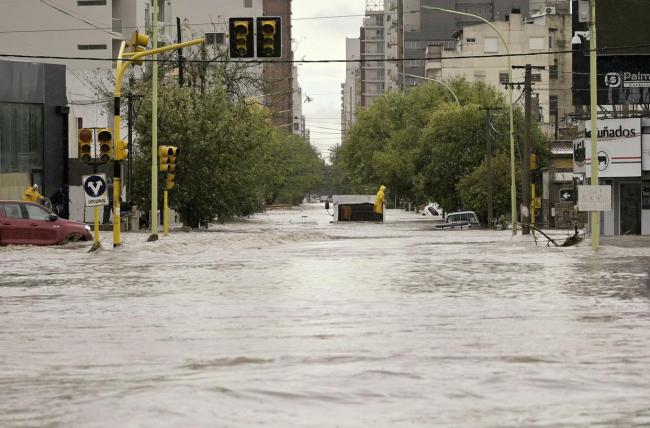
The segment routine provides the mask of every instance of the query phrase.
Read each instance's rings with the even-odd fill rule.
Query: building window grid
[[[80,0],[78,1],[77,2],[77,6],[106,6],[108,1],[104,0]]]
[[[82,45],[77,45],[78,50],[106,50],[108,45],[104,44],[84,44]]]

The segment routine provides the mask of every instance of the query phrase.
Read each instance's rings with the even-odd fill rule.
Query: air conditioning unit
[[[550,15],[555,15],[556,13],[556,8],[554,7],[546,7],[545,10],[545,14]]]

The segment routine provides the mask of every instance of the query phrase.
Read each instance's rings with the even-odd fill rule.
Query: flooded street
[[[595,257],[588,242],[573,248],[549,248],[504,231],[435,231],[432,224],[414,214],[389,209],[386,224],[333,224],[321,205],[291,211],[269,212],[235,224],[215,226],[209,232],[175,233],[153,244],[144,242],[147,234],[125,233],[123,249],[109,250],[110,235],[103,235],[105,250],[87,254],[88,243],[46,248],[0,247],[0,427],[42,426],[113,427],[304,426],[308,427],[425,426],[650,426],[650,245],[606,243]]]

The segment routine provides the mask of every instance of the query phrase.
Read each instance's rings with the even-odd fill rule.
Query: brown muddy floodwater
[[[462,426],[474,427],[567,426],[650,426],[650,243],[641,239],[622,248],[610,243],[594,256],[588,244],[566,249],[548,248],[501,231],[434,231],[431,223],[411,213],[390,210],[386,224],[331,224],[322,207],[306,206],[303,211],[273,212],[238,223],[214,227],[210,232],[176,233],[153,244],[144,243],[145,234],[124,234],[124,248],[106,249],[88,255],[86,243],[47,248],[0,247],[0,427],[166,427],[267,426],[271,427]]]

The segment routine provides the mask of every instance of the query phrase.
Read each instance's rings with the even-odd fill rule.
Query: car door
[[[55,244],[60,241],[59,237],[60,229],[60,225],[50,219],[50,212],[40,206],[35,204],[25,203],[23,207],[29,220],[30,232],[30,240],[32,244],[42,245]]]
[[[30,228],[29,221],[25,217],[20,202],[6,202],[2,204],[2,208],[0,212],[0,242],[3,244],[30,244]]]

